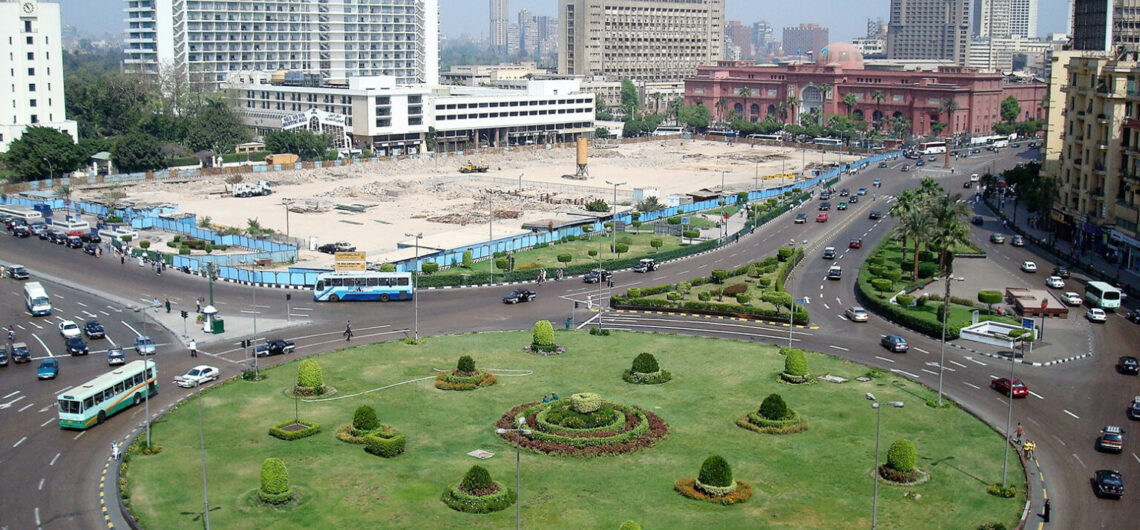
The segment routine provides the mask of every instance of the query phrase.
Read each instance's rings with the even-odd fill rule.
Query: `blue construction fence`
[[[105,205],[80,201],[67,201],[61,198],[47,199],[39,199],[7,196],[9,197],[0,197],[0,204],[27,206],[42,212],[46,218],[53,217],[55,210],[63,210],[67,209],[87,215],[103,216],[118,215],[126,221],[139,217],[153,217],[172,214],[177,212],[177,206],[169,205],[141,208],[130,207],[111,210]]]

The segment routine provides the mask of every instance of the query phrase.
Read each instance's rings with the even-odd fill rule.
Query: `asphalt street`
[[[933,176],[954,194],[971,172],[1008,167],[1033,155],[1007,152],[955,162],[956,174],[936,167],[901,174],[901,160],[884,169],[872,168],[845,178],[836,188],[871,190],[847,211],[831,211],[827,223],[812,223],[818,201],[810,201],[722,250],[667,264],[652,274],[616,273],[613,290],[679,281],[764,258],[790,242],[807,249],[807,257],[794,271],[789,285],[795,298],[808,298],[812,327],[674,315],[588,312],[585,302],[606,303],[610,290],[572,278],[535,287],[540,297],[530,304],[504,305],[500,300],[510,286],[420,291],[418,329],[421,335],[528,328],[541,317],[559,324],[572,315],[577,326],[600,319],[607,328],[694,334],[786,345],[790,337],[795,345],[879,367],[933,388],[938,386],[939,342],[904,330],[874,315],[866,325],[848,322],[841,313],[855,303],[854,282],[862,258],[889,230],[892,220],[868,220],[870,209],[888,210],[892,194],[917,185],[922,176]],[[1124,411],[1136,388],[1136,378],[1117,375],[1111,367],[1138,335],[1134,324],[1114,315],[1107,324],[1092,328],[1095,356],[1052,367],[1014,366],[1034,394],[1014,401],[1014,417],[1037,443],[1046,492],[1054,507],[1051,525],[1060,528],[1116,527],[1140,514],[1138,503],[1097,500],[1092,494],[1089,479],[1095,469],[1110,467],[1140,478],[1140,458],[1127,444],[1124,455],[1097,454],[1091,447],[1101,426],[1128,423]],[[0,418],[0,478],[7,491],[0,499],[0,527],[106,528],[98,503],[97,477],[106,460],[110,441],[119,439],[143,421],[144,412],[132,407],[87,432],[63,431],[54,425],[54,393],[106,371],[106,361],[93,343],[91,356],[65,359],[57,382],[36,382],[33,365],[8,366],[0,374]],[[157,357],[162,388],[150,405],[155,411],[190,393],[168,382],[195,364],[206,361],[221,367],[223,378],[235,375],[247,358],[237,343],[252,330],[235,330],[200,346],[202,357],[192,360],[173,332],[146,331],[148,316],[130,310],[154,298],[170,298],[177,308],[194,308],[194,298],[208,296],[206,280],[170,270],[162,274],[108,257],[96,258],[39,240],[6,238],[0,241],[0,261],[23,263],[53,296],[57,316],[32,318],[20,312],[19,282],[0,281],[0,296],[11,299],[0,317],[23,326],[16,339],[34,335],[28,342],[37,357],[59,354],[58,318],[99,318],[116,344],[133,340],[133,331],[150,333],[161,344]],[[277,330],[271,335],[297,341],[297,352],[284,358],[261,359],[265,365],[342,347],[344,322],[352,320],[356,343],[386,340],[410,336],[415,326],[414,303],[314,304],[304,291],[293,291],[293,301],[287,309],[283,290],[257,289],[242,285],[214,283],[214,302],[224,315],[253,311],[265,319],[287,319],[289,313],[309,315],[308,324]],[[943,381],[946,395],[991,425],[1005,429],[1008,400],[988,387],[991,378],[1009,375],[1010,363],[947,347]],[[1032,249],[1003,248],[988,259],[1004,272],[1015,274],[1020,259],[1030,259]],[[881,335],[900,332],[912,343],[909,354],[892,354],[877,346]],[[844,268],[842,280],[826,280],[826,269],[834,263]],[[835,246],[840,255],[834,261],[818,259],[824,246]],[[994,224],[989,222],[973,235],[983,241]],[[847,249],[850,238],[863,238],[863,249]],[[798,212],[808,213],[809,223],[791,223]],[[1040,511],[1040,492],[1034,492],[1034,511]],[[883,188],[871,188],[873,178],[883,178]],[[1002,451],[996,442],[978,451]]]

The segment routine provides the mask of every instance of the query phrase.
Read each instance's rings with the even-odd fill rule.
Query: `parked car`
[[[1055,276],[1059,276],[1064,279],[1070,279],[1071,275],[1070,271],[1064,267],[1054,267],[1051,274]]]
[[[12,228],[12,234],[14,237],[25,238],[30,237],[31,233],[30,229],[26,226],[22,225],[19,225]]]
[[[108,365],[121,365],[125,363],[125,356],[122,348],[113,348],[108,350],[107,355],[107,359]]]
[[[1119,426],[1107,425],[1101,431],[1096,442],[1096,449],[1102,452],[1119,453],[1123,453],[1124,432]]]
[[[18,364],[30,362],[31,359],[29,350],[25,342],[17,342],[12,344],[11,356],[12,362]]]
[[[1018,247],[1024,247],[1025,244],[1023,236],[1019,235],[1014,235],[1011,240],[1011,246]]]
[[[283,339],[267,339],[266,342],[255,347],[254,351],[255,357],[266,357],[276,355],[280,355],[292,353],[296,348],[294,341]]]
[[[863,307],[858,306],[848,308],[845,312],[846,317],[853,322],[869,322],[869,313]]]
[[[1129,375],[1137,375],[1140,371],[1140,362],[1136,357],[1130,356],[1120,356],[1116,368],[1119,373]]]
[[[1057,276],[1049,276],[1045,281],[1045,283],[1048,287],[1053,288],[1059,289],[1065,287],[1065,282],[1061,277]]]
[[[837,206],[837,210],[847,210],[848,208],[848,203],[846,202],[839,202]]]
[[[9,355],[6,347],[0,344],[0,367],[8,366],[9,362]]]
[[[1065,292],[1061,297],[1062,301],[1066,304],[1070,306],[1078,306],[1082,305],[1083,301],[1082,297],[1078,293],[1072,292]]]
[[[828,246],[823,249],[822,258],[825,259],[836,259],[836,248],[832,246]]]
[[[802,213],[800,213],[795,216],[794,221],[795,224],[801,224],[806,223],[807,218],[806,214]]]
[[[29,274],[27,270],[24,266],[20,265],[12,265],[7,268],[7,274],[10,278],[18,280],[23,280],[29,278]]]
[[[84,244],[80,238],[76,236],[66,236],[65,243],[68,248],[78,249],[82,248]]]
[[[218,380],[220,373],[219,369],[215,367],[207,365],[198,365],[188,370],[185,374],[175,377],[174,381],[177,386],[185,388],[189,388],[196,387],[204,383]]]
[[[68,320],[64,320],[58,325],[58,329],[61,335],[66,339],[80,336],[81,332],[80,328],[74,321]]]
[[[42,360],[37,370],[37,376],[38,380],[55,379],[59,372],[59,365],[58,360],[52,358]]]
[[[1096,322],[1105,323],[1107,319],[1107,314],[1102,309],[1098,308],[1091,308],[1086,311],[1086,317],[1089,321]]]
[[[86,243],[101,243],[102,241],[101,237],[96,233],[89,232],[81,235],[80,239]]]
[[[997,244],[1004,244],[1005,240],[1005,236],[1000,233],[995,233],[990,236],[990,242]]]
[[[877,220],[881,219],[882,215],[880,211],[876,210],[872,210],[869,214],[869,219],[873,220]]]
[[[607,282],[611,279],[612,275],[610,271],[602,269],[595,269],[583,275],[583,281],[586,283],[592,283]]]
[[[827,222],[829,218],[829,216],[826,212],[822,212],[817,215],[816,220],[817,223]]]
[[[66,342],[66,347],[69,354],[74,356],[77,355],[88,355],[88,347],[86,342],[79,336],[69,338]]]
[[[103,326],[96,320],[90,320],[85,323],[83,331],[86,336],[90,339],[100,339],[105,337],[105,331]]]
[[[154,355],[156,352],[156,347],[154,342],[147,336],[140,336],[135,338],[134,345],[136,350],[141,356]]]
[[[971,223],[975,225],[980,226],[984,224],[984,218],[980,215],[976,215],[972,217]]]
[[[53,231],[48,239],[53,243],[61,245],[67,243],[67,235],[61,232]]]
[[[1021,262],[1020,268],[1023,272],[1032,273],[1037,272],[1037,267],[1035,262],[1028,260]]]
[[[1126,319],[1134,323],[1140,323],[1140,309],[1129,311],[1126,315]]]
[[[907,341],[903,336],[891,334],[883,337],[880,342],[882,346],[887,348],[889,351],[899,353],[904,353],[908,351],[909,345]]]
[[[99,243],[87,243],[83,248],[84,253],[92,256],[96,256],[99,250]]]
[[[1103,469],[1105,470],[1097,470],[1094,474],[1093,481],[1097,497],[1106,497],[1118,499],[1122,498],[1124,491],[1123,479],[1122,475],[1119,471]]]
[[[841,279],[842,275],[842,268],[838,265],[832,265],[828,270],[827,275],[827,279],[832,280],[837,280]]]
[[[43,239],[42,235],[48,230],[47,225],[43,223],[35,223],[29,226],[30,233],[34,235]]]
[[[333,243],[328,243],[318,247],[319,252],[330,254],[334,254],[337,252],[355,252],[356,247],[346,242],[337,242]]]
[[[655,260],[651,258],[644,258],[639,261],[639,263],[633,267],[632,271],[642,273],[655,271],[659,268],[659,264]]]
[[[533,301],[538,294],[533,291],[526,289],[517,289],[502,298],[503,303],[512,304],[516,304],[522,302],[528,302]]]
[[[1028,388],[1020,379],[1016,378],[1012,379],[1004,377],[993,379],[990,384],[992,388],[1006,395],[1011,395],[1015,398],[1022,398],[1027,397],[1029,393]]]
[[[862,238],[854,238],[849,241],[849,249],[861,249],[862,245]]]

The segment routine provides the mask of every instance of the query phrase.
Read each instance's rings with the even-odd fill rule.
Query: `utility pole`
[[[489,283],[493,284],[494,270],[494,254],[495,252],[493,240],[493,218],[492,196],[490,190],[488,190],[488,207],[489,217],[488,221],[489,225],[489,255],[488,255],[490,266],[490,279]]]

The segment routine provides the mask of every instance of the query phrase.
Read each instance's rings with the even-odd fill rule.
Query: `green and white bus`
[[[1091,307],[1096,307],[1110,310],[1114,310],[1120,307],[1122,298],[1120,290],[1105,282],[1097,281],[1089,281],[1086,286],[1085,298]]]
[[[131,405],[137,405],[145,399],[148,387],[151,396],[157,393],[157,370],[154,360],[137,360],[123,365],[119,368],[85,383],[64,391],[58,398],[60,428],[85,429],[104,422],[106,418]]]

